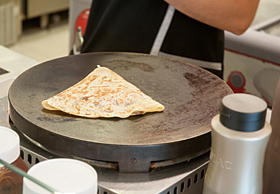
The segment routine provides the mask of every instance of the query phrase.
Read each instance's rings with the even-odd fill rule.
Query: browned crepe
[[[147,112],[155,112],[164,110],[164,106],[161,104],[155,101],[150,97],[146,95],[133,85],[125,80],[120,76],[106,67],[99,67],[99,66],[82,80],[78,83],[62,92],[42,102],[43,107],[49,110],[59,110],[73,115],[92,118],[105,117],[116,117],[125,118],[132,115],[143,114]]]

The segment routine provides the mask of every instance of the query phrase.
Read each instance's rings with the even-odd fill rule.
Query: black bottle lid
[[[263,128],[265,123],[267,105],[265,101],[258,97],[249,94],[245,94],[239,93],[241,94],[231,94],[224,97],[221,104],[220,109],[220,122],[226,127],[230,129],[245,132],[251,132],[256,131]]]

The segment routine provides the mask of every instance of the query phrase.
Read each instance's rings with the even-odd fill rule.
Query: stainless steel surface
[[[159,169],[155,172],[143,173],[120,173],[113,170],[104,168],[94,167],[97,171],[98,175],[98,186],[99,194],[116,194],[114,193],[123,194],[169,194],[173,193],[190,194],[198,194],[202,193],[202,189],[204,181],[204,177],[206,170],[208,162],[208,155],[203,155],[197,159],[183,164],[171,166],[167,168],[163,168]],[[25,148],[23,145],[21,148],[22,154],[26,160],[23,160],[29,165],[34,165],[38,162],[48,159],[58,157],[46,152],[43,150],[38,150],[38,148],[31,144],[31,149],[37,150],[37,153]],[[28,142],[22,143],[27,147]]]
[[[152,172],[146,173],[120,173],[115,171],[111,169],[95,167],[98,174],[99,194],[113,194],[117,193],[124,194],[168,194],[172,193],[193,194],[198,194],[202,193],[202,189],[206,170],[208,162],[208,155],[204,155],[192,161],[178,165],[171,166],[167,168],[162,168]],[[24,146],[21,147],[24,157],[26,163],[32,166],[38,162],[48,159],[58,157],[39,149],[32,144],[30,149],[37,149],[37,153],[25,148]],[[27,147],[28,142],[22,143]]]
[[[19,76],[13,83],[9,91],[10,111],[11,118],[19,130],[42,146],[51,151],[62,156],[75,156],[87,159],[107,162],[118,163],[118,167],[121,172],[145,172],[149,171],[150,163],[178,158],[190,159],[209,151],[210,143],[210,119],[217,114],[221,98],[232,91],[222,80],[210,73],[198,67],[164,58],[156,57],[150,55],[126,53],[95,53],[72,56],[49,61],[32,68]],[[41,101],[54,95],[78,82],[94,69],[97,65],[106,66],[119,74],[127,80],[138,87],[145,93],[161,103],[166,107],[162,113],[153,113],[122,119],[115,118],[107,119],[90,119],[77,117],[56,111],[46,111],[41,105]]]

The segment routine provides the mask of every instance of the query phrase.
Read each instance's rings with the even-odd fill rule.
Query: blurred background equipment
[[[249,93],[261,97],[271,106],[275,90],[277,81],[280,75],[280,11],[280,1],[276,0],[261,0],[259,6],[256,16],[250,28],[244,33],[240,37],[228,32],[225,32],[225,36],[224,79],[231,87],[234,92]]]
[[[16,42],[21,32],[21,18],[20,9],[21,1],[19,0],[1,0],[0,3],[0,45],[4,45],[7,46],[12,44]]]

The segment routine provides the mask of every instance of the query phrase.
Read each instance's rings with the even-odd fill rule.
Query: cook
[[[149,53],[153,55],[172,57],[179,60],[200,66],[212,72],[222,78],[223,70],[224,44],[224,29],[238,35],[244,33],[251,23],[255,15],[258,6],[259,0],[228,0],[224,1],[216,0],[147,0],[93,0],[91,7],[87,26],[84,37],[84,42],[81,49],[81,53],[96,52],[118,52],[126,52]]]

